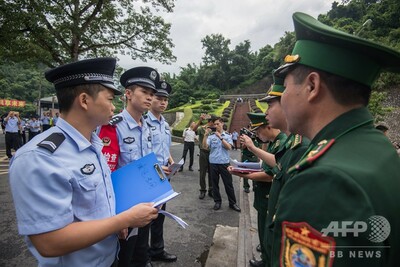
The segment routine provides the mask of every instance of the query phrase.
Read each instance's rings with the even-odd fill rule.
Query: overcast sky
[[[299,11],[306,13],[314,17],[329,11],[334,0],[177,0],[175,6],[173,13],[160,13],[167,23],[171,23],[170,37],[175,45],[173,49],[173,54],[177,57],[177,61],[169,65],[164,65],[158,62],[150,61],[144,63],[141,61],[134,61],[128,57],[120,57],[119,65],[126,69],[138,66],[150,66],[155,68],[160,72],[180,73],[180,67],[186,67],[187,63],[195,63],[198,67],[204,55],[204,51],[201,41],[205,36],[213,34],[221,34],[227,39],[231,39],[231,51],[238,44],[245,40],[249,40],[251,44],[251,50],[256,51],[268,44],[272,46],[283,36],[285,31],[293,31],[292,13]]]

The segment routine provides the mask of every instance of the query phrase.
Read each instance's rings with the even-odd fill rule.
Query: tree
[[[174,0],[145,0],[141,2],[128,0],[100,0],[96,1],[90,0],[55,0],[51,1],[43,0],[15,0],[7,1],[1,0],[0,5],[0,56],[14,60],[31,60],[35,62],[41,62],[51,67],[73,61],[77,61],[81,57],[90,57],[109,56],[117,53],[128,54],[134,59],[153,59],[165,63],[175,60],[171,49],[174,45],[169,37],[170,25],[154,14],[162,9],[168,12],[173,12]]]

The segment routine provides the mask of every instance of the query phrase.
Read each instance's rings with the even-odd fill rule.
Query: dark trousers
[[[210,163],[210,171],[213,188],[213,194],[214,202],[219,203],[223,202],[222,201],[219,188],[219,177],[221,176],[225,189],[228,199],[230,205],[236,204],[236,198],[235,196],[234,189],[232,181],[232,175],[228,172],[227,168],[230,164],[214,164]]]
[[[264,247],[264,236],[265,232],[266,222],[267,209],[263,210],[257,210],[257,220],[258,234],[260,242],[262,252],[261,253],[261,258],[265,263],[266,261],[266,257]]]
[[[208,189],[210,193],[212,190],[212,183],[210,173],[209,155],[209,151],[208,150],[200,149],[199,163],[200,173],[200,191],[205,192],[207,191],[206,182],[206,174],[208,177]]]
[[[192,168],[193,164],[194,150],[194,142],[186,142],[185,140],[184,145],[183,153],[182,157],[184,160],[184,165],[186,162],[186,157],[188,150],[189,152],[190,159],[189,168]]]
[[[237,140],[233,140],[234,149],[237,150],[238,146],[237,148]]]
[[[157,255],[158,255],[164,252],[164,247],[163,230],[163,226],[165,218],[165,215],[161,214],[158,214],[158,217],[151,223],[150,232],[150,247],[148,251],[149,256],[151,257]],[[166,209],[166,204],[162,205],[161,209],[164,210]]]
[[[146,226],[138,229],[138,235],[130,237],[128,240],[120,240],[120,249],[118,257],[119,258],[118,267],[144,267],[149,260],[149,257],[147,253],[148,247],[149,234],[150,224]]]
[[[29,136],[28,134],[29,141],[34,138],[34,137],[40,133],[41,132],[35,132],[29,131]]]
[[[10,132],[6,132],[5,134],[6,150],[6,154],[8,158],[11,158],[12,156],[11,149],[14,149],[16,152],[20,147],[20,143],[19,134],[18,132],[14,133]]]
[[[245,178],[243,178],[243,188],[245,189],[249,189],[250,187],[249,180]]]
[[[43,124],[42,127],[43,127],[43,131],[45,131],[49,129],[50,129],[51,125],[49,124]]]
[[[22,145],[26,143],[26,136],[25,129],[24,131],[20,131],[21,142],[21,146]]]

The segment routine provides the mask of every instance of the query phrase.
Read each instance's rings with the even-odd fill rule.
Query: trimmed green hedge
[[[184,116],[182,120],[173,128],[172,133],[173,136],[182,137],[184,129],[188,127],[191,121],[192,121],[193,113],[192,109],[189,107],[185,107],[184,110]]]

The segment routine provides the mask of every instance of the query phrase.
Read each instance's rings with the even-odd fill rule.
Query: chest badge
[[[108,137],[103,137],[102,140],[103,145],[105,146],[109,146],[111,142],[111,139]]]
[[[94,164],[85,164],[80,170],[82,174],[87,175],[88,175],[92,174],[95,170],[96,168]]]
[[[123,141],[125,143],[130,144],[134,142],[135,142],[135,138],[133,137],[126,137],[128,138],[124,138]]]

